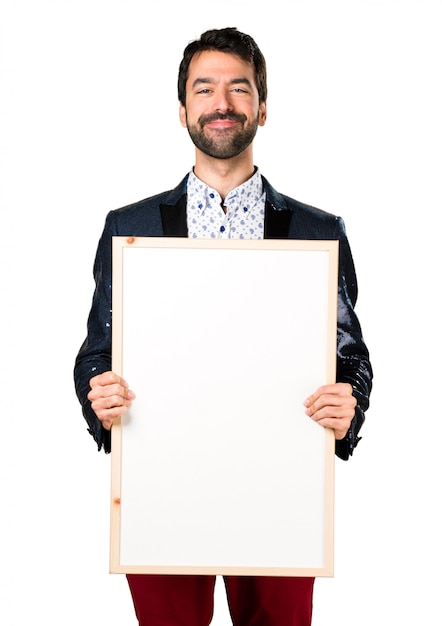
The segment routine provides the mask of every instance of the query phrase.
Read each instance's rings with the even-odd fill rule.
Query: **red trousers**
[[[312,617],[312,602],[314,578],[307,577],[225,576],[224,580],[229,608],[233,626],[310,626]],[[215,576],[191,575],[150,575],[128,574],[127,578],[133,599],[136,614],[140,626],[209,626],[213,617]]]

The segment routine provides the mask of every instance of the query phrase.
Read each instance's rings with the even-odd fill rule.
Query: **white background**
[[[193,146],[179,123],[176,90],[177,69],[185,45],[208,27],[236,26],[254,36],[269,62],[268,124],[258,131],[254,161],[279,191],[344,217],[358,272],[360,297],[357,308],[371,353],[375,374],[372,403],[354,459],[336,463],[336,508],[335,577],[316,581],[313,626],[387,626],[404,623],[440,625],[440,616],[441,513],[440,314],[439,305],[441,255],[438,217],[441,209],[441,3],[437,0],[296,1],[264,3],[236,0],[151,3],[139,0],[2,0],[0,12],[1,164],[1,439],[0,622],[6,626],[30,624],[132,626],[136,624],[124,575],[108,575],[110,457],[97,453],[80,412],[72,381],[73,360],[83,339],[93,286],[91,265],[107,211],[176,185],[193,164]],[[221,584],[217,586],[214,625],[229,624]]]

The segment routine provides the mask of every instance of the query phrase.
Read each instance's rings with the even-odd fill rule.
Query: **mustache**
[[[203,115],[199,118],[199,122],[201,126],[203,126],[214,121],[221,120],[226,120],[233,121],[243,123],[248,119],[245,114],[230,112],[226,113],[216,112],[211,114]]]

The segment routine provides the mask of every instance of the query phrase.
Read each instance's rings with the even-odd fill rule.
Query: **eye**
[[[250,91],[246,88],[240,87],[233,87],[230,91],[234,94],[243,95],[247,95],[249,92]]]

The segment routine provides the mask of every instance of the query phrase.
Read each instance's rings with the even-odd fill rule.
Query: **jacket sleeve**
[[[87,324],[87,335],[76,357],[74,369],[74,380],[76,393],[82,407],[82,411],[88,427],[88,431],[93,437],[98,446],[98,450],[104,449],[107,454],[111,450],[110,432],[104,429],[100,421],[95,414],[87,397],[90,387],[89,382],[91,377],[112,369],[111,359],[112,287],[112,236],[116,234],[114,225],[113,212],[110,212],[107,217],[102,235],[99,241],[94,264],[94,272],[95,288]]]
[[[337,456],[344,460],[348,460],[360,440],[359,432],[365,420],[365,412],[369,406],[369,399],[372,387],[373,374],[367,347],[364,341],[360,324],[354,310],[358,293],[356,274],[350,247],[346,236],[344,223],[341,218],[337,218],[337,238],[339,242],[339,260],[337,330],[337,369],[336,378],[337,382],[346,382],[352,384],[353,394],[357,401],[354,418],[345,438],[336,442],[335,450]]]

